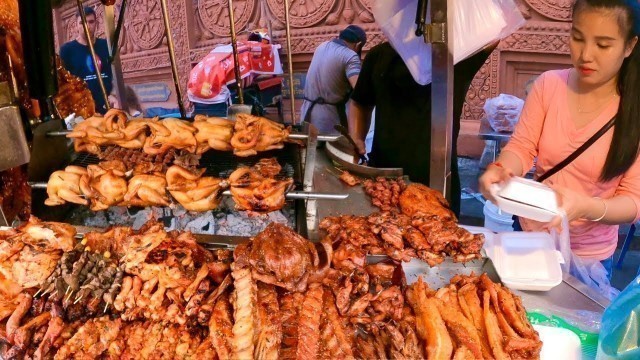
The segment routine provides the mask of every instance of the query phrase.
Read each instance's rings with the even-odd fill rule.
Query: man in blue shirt
[[[63,65],[68,71],[86,82],[94,100],[96,112],[104,114],[107,109],[94,68],[94,64],[82,24],[80,13],[78,13],[77,18],[78,34],[76,38],[62,45],[60,51],[60,55]],[[95,38],[95,33],[97,21],[94,9],[90,7],[85,7],[84,10],[90,35],[98,60],[98,64],[108,97],[109,102],[112,107],[119,107],[117,98],[111,93],[113,89],[112,78],[112,69],[109,60],[109,49],[106,39]]]

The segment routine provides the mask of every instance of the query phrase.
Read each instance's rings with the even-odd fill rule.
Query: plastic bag
[[[452,11],[454,46],[453,53],[454,63],[458,63],[494,41],[501,39],[511,34],[523,25],[525,21],[513,0],[464,0],[454,1],[448,0],[448,10]],[[416,82],[422,85],[426,85],[432,81],[431,63],[431,45],[424,42],[423,38],[415,35],[416,26],[415,21],[418,0],[387,0],[376,1],[372,9],[377,23],[393,47],[402,58]],[[430,2],[426,21],[430,22]]]
[[[504,94],[500,94],[499,96],[486,100],[483,108],[490,125],[494,131],[501,132],[513,132],[515,126],[520,116],[520,114],[524,105],[524,100],[512,95]]]
[[[603,316],[597,354],[596,359],[619,359],[623,360],[640,358],[640,325],[640,277],[636,277],[605,310]]]
[[[583,310],[568,309],[556,306],[546,302],[539,305],[527,304],[527,318],[533,325],[537,324],[570,330],[578,336],[580,340],[583,359],[593,359],[596,355],[602,315],[599,313]]]
[[[568,273],[576,278],[608,299],[611,300],[617,297],[621,292],[612,286],[608,277],[608,272],[598,260],[586,259],[574,254],[570,246],[569,224],[565,214],[563,212],[562,231],[558,232],[552,229],[551,234],[554,238],[556,242],[556,247],[561,253],[564,259],[564,264],[561,265],[563,272]]]

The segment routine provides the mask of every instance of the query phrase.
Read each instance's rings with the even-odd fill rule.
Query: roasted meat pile
[[[266,118],[242,114],[237,119],[235,123],[229,120],[212,117],[196,116],[193,123],[173,118],[167,118],[162,120],[145,118],[128,120],[128,115],[121,110],[111,109],[104,115],[95,115],[78,124],[67,137],[73,138],[75,151],[80,152],[84,151],[99,155],[102,151],[101,147],[116,146],[128,149],[138,149],[149,155],[163,155],[172,149],[194,154],[201,154],[211,149],[222,151],[233,151],[238,156],[244,157],[254,155],[259,152],[282,148],[291,130]]]
[[[146,154],[140,149],[128,149],[116,146],[108,146],[98,155],[99,159],[104,161],[117,160],[122,161],[127,169],[132,169],[137,172],[141,173],[150,172],[166,172],[169,166],[176,165],[189,169],[198,167],[200,158],[200,155],[192,154],[182,151],[172,149],[163,154],[153,155]]]
[[[368,179],[364,181],[363,186],[365,191],[372,199],[372,204],[384,211],[389,211],[398,207],[399,198],[402,191],[406,188],[406,184],[402,178],[392,179],[381,177],[379,177],[374,180]]]
[[[31,188],[28,184],[28,165],[26,164],[21,166],[15,167],[4,171],[0,171],[0,205],[9,224],[15,219],[27,220],[31,213]]]
[[[109,160],[84,168],[76,166],[70,166],[51,174],[47,186],[47,197],[45,204],[51,206],[61,205],[67,202],[90,206],[93,211],[103,210],[113,206],[170,206],[171,202],[168,193],[187,210],[197,212],[212,210],[218,207],[223,189],[230,188],[238,210],[249,210],[259,212],[266,212],[278,210],[284,206],[286,193],[293,182],[291,178],[275,178],[280,172],[281,168],[275,159],[262,159],[252,168],[242,167],[232,173],[228,180],[203,175],[204,169],[199,170],[173,165],[163,172],[164,165],[143,162],[138,164],[130,172],[122,160]]]
[[[5,359],[22,358],[46,359],[89,358],[160,358],[192,358],[197,355],[212,359],[216,353],[206,330],[216,301],[231,285],[229,270],[233,255],[228,251],[209,251],[197,245],[190,233],[166,233],[160,223],[149,223],[137,232],[125,227],[115,227],[104,233],[90,233],[80,242],[75,244],[73,226],[56,223],[44,223],[33,218],[28,224],[19,229],[0,234],[1,244],[8,254],[22,247],[11,259],[3,259],[0,264],[5,267],[22,268],[16,264],[29,261],[26,276],[16,276],[1,283],[0,320],[5,325],[0,332],[0,357]],[[32,247],[30,259],[22,259],[22,252]]]
[[[450,257],[456,262],[465,262],[481,257],[480,252],[484,243],[484,236],[480,234],[475,235],[458,226],[456,222],[450,219],[442,219],[436,216],[427,216],[421,213],[417,213],[412,217],[396,212],[373,213],[366,217],[345,215],[337,217],[327,217],[321,221],[320,228],[326,231],[334,246],[334,266],[341,268],[350,268],[354,266],[363,264],[367,254],[376,255],[386,255],[397,261],[408,261],[412,258],[418,258],[433,266],[443,262],[446,256]]]
[[[5,359],[22,358],[45,359],[154,359],[158,358],[177,359],[286,359],[341,358],[386,359],[539,358],[541,341],[526,318],[520,299],[505,288],[482,276],[455,276],[447,287],[434,291],[421,280],[407,288],[400,264],[391,261],[345,268],[330,267],[332,252],[329,242],[314,245],[282,225],[273,224],[251,241],[240,245],[233,255],[227,250],[210,251],[198,246],[190,233],[165,232],[159,223],[148,223],[138,232],[124,226],[87,234],[80,243],[74,243],[72,228],[65,224],[45,223],[33,219],[25,227],[0,233],[0,240],[4,255],[0,263],[11,262],[17,252],[29,247],[36,258],[56,252],[59,256],[40,268],[38,280],[19,277],[0,283],[0,356]]]
[[[416,328],[419,339],[426,342],[429,358],[446,359],[453,357],[455,359],[490,359],[530,359],[539,358],[542,344],[537,333],[527,319],[525,310],[520,298],[498,284],[492,282],[485,273],[480,276],[457,276],[452,279],[450,285],[436,291],[428,288],[421,278],[407,290],[406,294],[408,302],[415,313]]]

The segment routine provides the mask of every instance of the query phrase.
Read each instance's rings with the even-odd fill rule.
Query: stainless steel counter
[[[310,200],[308,204],[308,221],[309,237],[313,240],[318,240],[319,236],[317,222],[325,217],[349,214],[354,215],[367,215],[378,210],[371,203],[361,186],[349,187],[338,179],[339,174],[322,148],[317,151],[314,178],[314,192],[349,193],[348,199],[338,201],[318,200]],[[515,290],[514,292],[522,297],[524,305],[529,309],[541,308],[546,310],[552,306],[575,310],[584,310],[602,314],[609,301],[570,275],[564,273],[564,278],[562,283],[548,292],[522,291]],[[435,283],[429,283],[434,287],[440,286],[439,281],[448,282],[448,278],[458,273],[485,272],[494,280],[499,280],[492,263],[488,258],[463,265],[448,261],[433,269],[426,267],[422,269]]]

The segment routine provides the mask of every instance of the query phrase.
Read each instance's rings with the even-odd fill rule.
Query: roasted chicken
[[[229,120],[215,117],[208,117],[201,115],[195,115],[193,126],[198,130],[195,136],[198,143],[196,153],[201,154],[210,149],[222,151],[229,151],[233,149],[230,144],[231,139],[233,134],[234,122]]]
[[[440,192],[429,188],[423,184],[413,183],[406,187],[399,198],[399,204],[403,213],[409,216],[412,216],[417,213],[421,213],[427,215],[433,215],[443,220],[456,220],[455,214],[450,209],[447,201]]]
[[[285,193],[293,183],[292,179],[279,180],[263,176],[262,173],[273,174],[272,170],[266,170],[265,164],[260,165],[256,168],[240,167],[229,176],[229,182],[231,193],[236,204],[236,209],[241,210],[249,210],[259,212],[266,212],[278,210],[284,206],[285,198]],[[273,168],[271,165],[269,169]]]
[[[77,166],[68,166],[63,170],[59,170],[52,173],[49,178],[47,185],[47,193],[48,197],[45,201],[45,205],[52,206],[61,205],[69,202],[84,205],[89,204],[89,201],[85,198],[80,186],[80,182],[83,176],[87,176],[87,169]]]
[[[170,204],[167,194],[167,183],[166,178],[161,174],[156,173],[152,174],[139,174],[134,176],[128,180],[127,191],[123,198],[123,204],[127,205],[144,207],[153,206],[169,206]]]
[[[276,123],[268,119],[256,116],[245,114],[238,114],[234,127],[234,133],[231,139],[231,146],[233,147],[235,155],[245,157],[255,155],[259,152],[276,149],[280,149],[284,147],[284,142],[290,134],[290,129],[281,124]]]
[[[174,165],[167,170],[166,177],[169,192],[186,210],[202,212],[215,209],[218,206],[221,199],[221,191],[227,187],[227,182],[221,179],[207,176],[203,177],[204,169],[195,173],[176,165]]]
[[[81,192],[91,200],[91,210],[96,211],[107,209],[111,206],[119,204],[124,200],[124,197],[127,192],[127,182],[125,178],[126,169],[121,161],[117,160],[113,160],[94,165],[87,166],[87,174],[82,177],[80,181]]]
[[[196,152],[197,146],[195,135],[197,129],[188,122],[178,119],[172,118],[168,118],[161,121],[155,119],[147,121],[151,134],[145,141],[143,149],[145,153],[153,155],[158,154],[162,154],[171,149],[184,149],[192,153]]]

